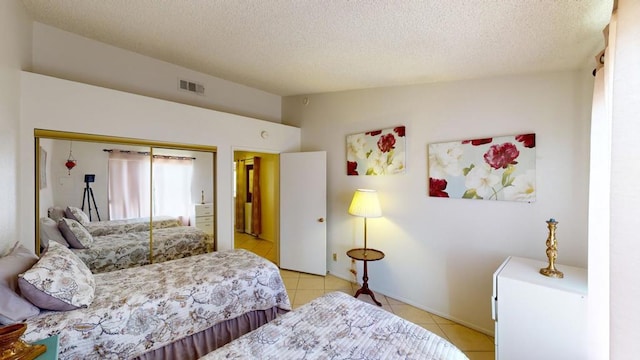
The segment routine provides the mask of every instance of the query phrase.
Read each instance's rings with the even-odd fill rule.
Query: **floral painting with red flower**
[[[429,176],[428,180],[429,188],[429,195],[433,197],[442,197],[489,200],[501,200],[531,202],[536,200],[535,149],[535,133],[509,136],[475,139],[433,144],[428,145]]]
[[[347,136],[346,142],[347,152],[347,175],[384,175],[405,173],[405,126],[399,126],[391,128],[371,131]]]

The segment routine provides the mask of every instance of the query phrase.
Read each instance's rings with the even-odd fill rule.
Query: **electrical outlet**
[[[333,261],[337,261],[337,253],[333,253],[333,257],[332,255],[333,258]]]

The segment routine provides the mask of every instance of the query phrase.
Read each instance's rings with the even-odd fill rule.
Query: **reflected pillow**
[[[40,236],[41,246],[43,249],[47,249],[49,240],[53,240],[69,248],[69,245],[60,231],[57,222],[50,218],[40,218]]]
[[[84,211],[79,208],[70,206],[66,208],[65,213],[66,217],[77,221],[82,225],[86,225],[90,223],[90,219],[89,218],[84,212]]]
[[[16,243],[8,255],[0,258],[0,300],[0,324],[9,324],[22,321],[27,318],[38,314],[40,309],[34,309],[32,304],[20,296],[20,291],[18,285],[18,274],[28,270],[38,261],[38,257],[19,243]]]
[[[65,239],[69,244],[73,248],[81,249],[90,247],[94,240],[88,230],[78,222],[72,219],[64,218],[59,220],[58,227]]]
[[[59,220],[65,217],[65,209],[61,207],[49,207],[48,210],[48,217],[52,219],[57,222]]]
[[[23,296],[35,305],[42,309],[66,311],[88,306],[92,303],[95,293],[95,281],[93,275],[85,264],[69,249],[55,242],[51,242],[48,251],[42,255],[39,261],[28,270],[18,276],[18,283]]]

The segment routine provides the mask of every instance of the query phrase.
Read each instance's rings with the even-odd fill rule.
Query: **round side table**
[[[359,261],[363,261],[364,265],[363,283],[362,287],[358,290],[354,296],[357,298],[360,294],[368,294],[377,305],[381,306],[382,304],[376,300],[373,292],[369,289],[368,284],[368,276],[367,263],[370,261],[375,261],[383,259],[385,255],[382,251],[377,250],[369,248],[355,248],[357,249],[352,249],[347,252],[347,256],[355,260]]]

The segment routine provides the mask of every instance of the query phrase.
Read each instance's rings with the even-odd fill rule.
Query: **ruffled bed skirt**
[[[261,326],[274,319],[279,315],[288,312],[277,307],[274,307],[267,310],[259,310],[244,314],[236,318],[217,324],[212,327],[200,332],[178,340],[161,348],[146,353],[135,359],[141,360],[170,359],[193,360],[197,359],[239,337]]]

